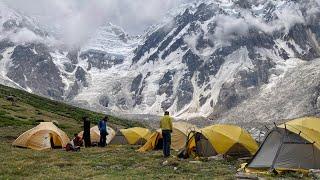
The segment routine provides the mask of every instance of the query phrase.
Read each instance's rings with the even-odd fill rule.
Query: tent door
[[[124,145],[129,143],[128,142],[124,135],[120,132],[119,131],[111,141],[110,144],[120,145]]]
[[[48,137],[50,141],[50,145],[52,149],[62,148],[62,144],[60,139],[58,135],[50,133],[49,132],[49,136]]]
[[[217,154],[213,147],[207,138],[200,133],[196,133],[195,135],[196,147],[196,154],[202,157],[208,157],[217,155]]]
[[[226,154],[232,156],[243,157],[247,157],[251,156],[251,153],[242,145],[238,143],[235,144],[230,148]]]

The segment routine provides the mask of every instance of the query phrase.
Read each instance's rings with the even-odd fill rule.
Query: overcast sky
[[[123,28],[128,33],[132,35],[140,35],[148,27],[161,21],[169,10],[178,7],[187,2],[195,1],[197,0],[0,0],[5,2],[10,7],[18,11],[31,17],[36,17],[42,26],[47,28],[47,31],[54,32],[67,44],[71,46],[80,45],[85,42],[98,27],[109,22],[110,22]]]
[[[94,28],[106,22],[111,22],[122,27],[131,34],[140,34],[149,26],[162,19],[166,12],[170,9],[190,0],[4,0],[8,5],[16,9],[29,15],[39,17],[42,23],[46,25],[56,25],[65,26],[66,30],[69,31],[77,30],[80,28]]]

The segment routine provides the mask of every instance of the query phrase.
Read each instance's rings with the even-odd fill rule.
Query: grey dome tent
[[[246,168],[246,172],[259,172],[274,171],[278,172],[287,171],[296,171],[305,172],[309,169],[320,169],[320,150],[316,147],[315,142],[311,142],[302,137],[302,132],[296,133],[289,130],[287,128],[275,127],[269,132],[257,152],[252,159],[248,164]]]

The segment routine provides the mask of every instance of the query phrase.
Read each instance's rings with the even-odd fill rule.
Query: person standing
[[[84,131],[83,135],[84,145],[86,147],[90,147],[91,145],[90,130],[90,121],[88,117],[83,117],[83,125]]]
[[[100,133],[100,141],[99,145],[102,147],[105,147],[106,145],[106,136],[108,135],[107,130],[107,122],[109,118],[107,117],[109,116],[105,116],[101,121],[100,119],[98,126]]]
[[[160,123],[160,129],[162,130],[163,142],[163,154],[165,158],[170,156],[170,148],[171,142],[172,124],[172,119],[169,115],[169,112],[167,111],[165,111],[164,116],[161,118]]]

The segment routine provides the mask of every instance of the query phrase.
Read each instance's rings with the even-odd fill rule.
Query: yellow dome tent
[[[197,130],[197,127],[194,125],[184,122],[174,122],[173,125],[173,130],[171,136],[171,148],[175,150],[180,150],[184,148],[186,144],[188,137],[189,132]],[[151,150],[157,149],[161,149],[162,147],[162,138],[161,131],[159,128],[156,132],[152,133],[152,134],[148,140],[138,151],[141,152],[145,152]]]
[[[92,144],[97,143],[101,142],[100,141],[100,132],[98,128],[98,126],[95,126],[90,129],[90,136],[91,142]],[[107,130],[108,134],[106,138],[107,145],[108,144],[109,144],[112,139],[114,138],[116,133],[115,132],[111,127],[107,127]],[[77,135],[80,136],[82,139],[83,135],[83,131],[82,131]]]
[[[288,129],[290,131],[294,133],[299,134],[300,133],[301,137],[302,137],[311,142],[317,141],[319,143],[315,143],[315,145],[319,150],[320,148],[320,140],[319,142],[320,136],[320,118],[312,117],[306,117],[302,118],[299,118],[285,123],[279,126],[279,127]],[[299,132],[304,132],[302,133]]]
[[[66,133],[61,130],[51,122],[41,122],[39,125],[25,132],[21,135],[13,142],[13,146],[29,148],[37,150],[41,150],[53,148],[52,146],[57,147],[65,147],[70,140],[67,135]]]
[[[124,144],[137,145],[141,145],[145,143],[150,136],[151,134],[150,130],[149,130],[145,128],[137,127],[133,127],[135,128],[123,129],[119,130],[114,137],[110,142],[110,144],[117,144],[119,145]]]
[[[285,123],[269,131],[259,149],[255,155],[249,163],[245,169],[248,172],[257,172],[262,173],[274,171],[280,172],[283,171],[293,171],[308,172],[309,169],[320,169],[320,118],[312,117],[306,117],[304,118],[299,118]]]
[[[219,154],[234,156],[250,156],[254,155],[258,148],[258,146],[256,142],[249,133],[245,130],[237,126],[232,125],[228,125],[218,124],[219,125],[214,125],[206,127],[200,130],[201,131],[194,132],[188,141],[187,146],[186,152],[190,155],[190,154],[194,153],[199,156],[206,157],[213,156]]]

